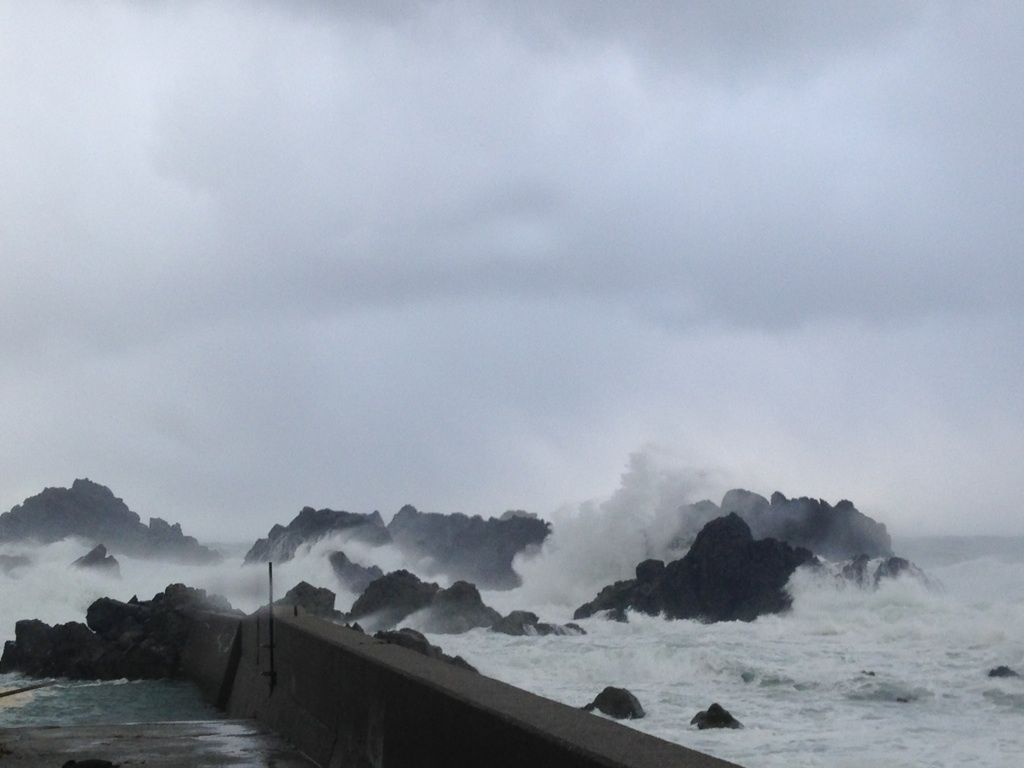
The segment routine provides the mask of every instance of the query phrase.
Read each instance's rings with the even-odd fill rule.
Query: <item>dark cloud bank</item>
[[[899,534],[917,531],[1024,532],[1019,514],[1024,330],[1022,157],[1024,13],[1012,4],[651,3],[602,7],[589,3],[195,3],[161,4],[0,2],[0,425],[0,508],[83,475],[110,485],[137,511],[176,520],[205,537],[250,537],[308,504],[391,514],[407,501],[430,510],[496,513],[515,506],[546,514],[564,502],[611,494],[630,453],[644,446],[654,489],[638,505],[677,488],[712,495],[734,485],[853,500]]]

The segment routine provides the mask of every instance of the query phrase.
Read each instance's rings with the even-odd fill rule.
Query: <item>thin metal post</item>
[[[268,562],[268,576],[269,594],[268,617],[268,630],[269,640],[267,645],[269,656],[269,671],[263,673],[269,678],[270,689],[272,692],[276,684],[276,675],[274,653],[275,644],[274,637],[274,608],[273,585],[273,566],[272,562]]]

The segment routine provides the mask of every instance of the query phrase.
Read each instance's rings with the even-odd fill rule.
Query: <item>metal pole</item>
[[[268,562],[268,575],[269,595],[268,618],[268,629],[269,641],[267,645],[269,656],[269,671],[266,673],[269,678],[269,682],[271,693],[276,685],[276,675],[274,653],[275,644],[274,637],[274,608],[273,585],[273,566],[272,562]]]

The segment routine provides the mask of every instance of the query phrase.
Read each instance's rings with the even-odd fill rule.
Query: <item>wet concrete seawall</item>
[[[208,699],[233,717],[254,718],[287,739],[323,768],[421,766],[556,766],[568,768],[659,768],[667,765],[694,768],[724,768],[732,764],[656,738],[595,715],[548,700],[478,674],[415,653],[310,616],[293,616],[291,609],[277,609],[274,624],[274,681],[271,685],[268,614],[242,619],[214,614],[196,617],[183,660],[185,673],[199,685]]]

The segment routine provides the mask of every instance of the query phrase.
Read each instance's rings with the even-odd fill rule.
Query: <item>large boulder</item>
[[[422,559],[431,570],[427,574],[442,573],[453,578],[467,580],[487,589],[509,589],[519,586],[521,580],[512,567],[513,558],[521,552],[539,548],[550,532],[550,524],[518,511],[498,519],[456,514],[423,513],[410,505],[405,505],[386,526],[394,542],[409,556]]]
[[[367,620],[379,627],[393,627],[408,616],[429,606],[435,595],[440,589],[436,583],[423,582],[415,575],[404,569],[389,573],[371,582],[353,605],[347,616],[348,621]]]
[[[738,729],[743,727],[741,723],[726,710],[717,703],[713,703],[708,709],[697,713],[690,721],[691,725],[695,725],[701,730],[712,728],[723,728]]]
[[[636,719],[643,718],[646,713],[635,695],[627,689],[608,686],[603,689],[592,702],[581,708],[587,711],[592,711],[596,709],[609,716],[618,719]]]
[[[66,677],[76,679],[134,679],[175,677],[179,671],[181,655],[189,632],[189,616],[202,611],[224,612],[232,609],[225,599],[175,583],[146,603],[133,600],[125,603],[106,597],[93,602],[87,612],[87,625],[75,622],[50,626],[37,620],[22,620],[15,624],[15,640],[6,642],[0,664],[0,672],[17,672],[34,677]]]
[[[601,611],[623,612],[628,609],[654,615],[662,613],[668,618],[698,619],[710,622],[728,620],[750,621],[763,614],[783,612],[791,606],[791,598],[785,590],[786,583],[797,567],[818,562],[811,552],[773,539],[755,540],[748,525],[736,513],[710,521],[700,532],[686,555],[660,569],[655,565],[642,562],[637,579],[618,582],[602,590],[595,599],[577,609],[574,619],[587,618]]]
[[[113,551],[138,557],[190,563],[208,563],[220,560],[219,553],[199,544],[195,538],[183,534],[179,525],[170,525],[160,518],[151,518],[148,526],[142,524],[139,516],[108,488],[86,479],[76,479],[70,488],[48,488],[0,516],[0,542],[20,541],[55,542],[70,536],[76,536],[93,541],[103,541]]]
[[[120,569],[118,561],[114,557],[107,554],[107,549],[103,544],[99,544],[91,550],[85,555],[77,559],[72,563],[72,567],[94,570],[118,577],[120,576]]]
[[[305,506],[287,526],[273,525],[266,538],[258,539],[246,554],[244,560],[245,564],[268,562],[284,562],[292,559],[300,547],[312,544],[328,536],[342,534],[346,539],[377,546],[390,543],[390,536],[379,513],[363,514],[327,509],[315,509]]]
[[[326,618],[334,619],[341,618],[342,614],[335,610],[336,594],[329,589],[314,586],[305,581],[301,581],[286,593],[284,597],[275,602],[276,605],[301,609],[305,613]]]
[[[498,612],[484,604],[476,585],[463,581],[457,581],[448,588],[439,590],[432,598],[421,627],[425,631],[433,633],[450,634],[462,633],[475,628],[489,627],[502,618]]]
[[[335,551],[330,554],[328,558],[333,571],[339,582],[349,591],[356,594],[362,593],[370,583],[384,575],[383,571],[376,565],[364,566],[349,559],[343,551]]]

